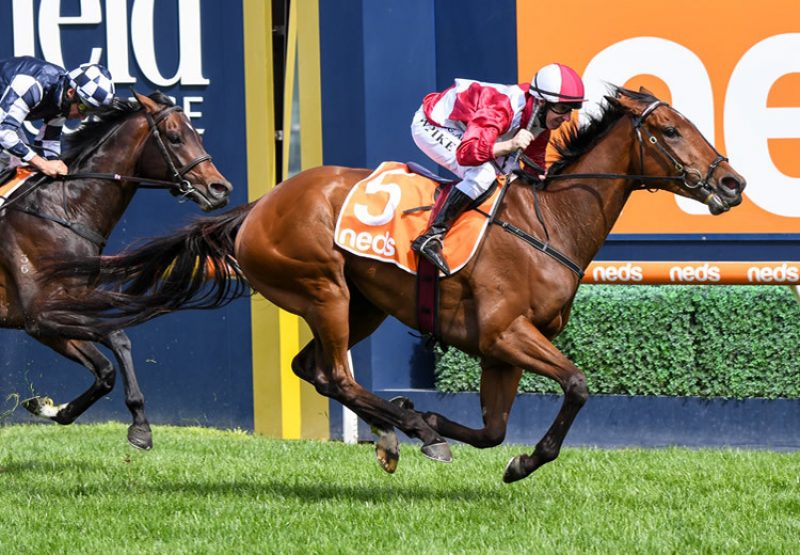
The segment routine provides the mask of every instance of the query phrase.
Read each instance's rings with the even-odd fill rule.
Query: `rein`
[[[182,111],[181,107],[176,105],[164,108],[153,117],[149,112],[145,111],[145,116],[148,122],[149,134],[153,136],[160,151],[172,174],[172,180],[162,180],[123,175],[112,173],[99,173],[87,172],[64,175],[55,179],[60,180],[69,180],[93,178],[121,182],[127,182],[136,183],[139,188],[162,189],[168,189],[177,188],[182,197],[186,197],[198,191],[184,176],[200,163],[212,160],[211,156],[207,154],[198,157],[178,169],[175,165],[164,142],[158,129],[158,124],[162,121],[173,111]]]
[[[640,116],[632,118],[632,122],[639,146],[640,160],[640,174],[585,173],[549,175],[545,177],[545,184],[551,181],[569,179],[617,179],[634,180],[640,182],[639,189],[649,189],[643,183],[648,182],[679,181],[688,189],[702,188],[712,194],[708,182],[719,165],[728,159],[720,154],[705,138],[706,142],[716,155],[715,159],[710,163],[706,176],[704,178],[701,172],[684,164],[672,153],[663,146],[649,129],[643,126],[646,118],[661,106],[670,106],[661,100],[656,100],[647,106]],[[654,176],[644,175],[645,143],[642,134],[643,129],[648,136],[648,142],[657,148],[672,164],[676,171],[682,172],[677,176]]]
[[[728,159],[720,154],[705,138],[706,142],[717,155],[710,164],[705,177],[698,170],[688,167],[662,145],[649,129],[643,126],[644,120],[659,107],[669,105],[661,100],[656,100],[647,106],[640,116],[633,118],[633,127],[636,133],[640,155],[640,174],[583,173],[579,174],[560,174],[546,176],[544,181],[540,184],[531,183],[534,199],[534,207],[537,218],[544,229],[546,241],[541,240],[510,223],[497,219],[496,214],[512,181],[508,181],[507,186],[502,189],[498,200],[491,214],[481,213],[489,219],[489,223],[498,225],[504,230],[518,237],[539,251],[550,256],[576,274],[580,280],[584,275],[582,268],[567,256],[549,244],[550,238],[539,204],[538,191],[545,188],[549,181],[569,179],[622,179],[639,181],[639,189],[649,189],[643,184],[647,182],[680,181],[686,188],[707,191],[709,196],[713,194],[708,183],[718,166]],[[644,174],[645,150],[645,142],[642,136],[642,128],[648,136],[648,142],[656,147],[672,164],[681,174],[677,176],[650,176]]]
[[[85,172],[57,176],[52,180],[63,182],[82,179],[96,179],[120,182],[127,182],[136,183],[138,188],[159,189],[176,189],[183,201],[189,196],[195,194],[200,194],[197,190],[184,176],[196,166],[203,162],[211,160],[211,156],[207,154],[197,157],[179,169],[175,165],[158,129],[158,125],[173,111],[183,111],[180,106],[175,105],[164,108],[155,114],[155,117],[145,110],[145,116],[149,126],[148,136],[153,136],[160,151],[172,174],[172,180],[161,180],[122,175],[114,173],[107,173]],[[106,242],[105,237],[82,223],[40,213],[32,208],[13,208],[28,214],[66,227],[78,235],[96,244],[102,248]],[[0,207],[0,211],[12,207],[44,184],[46,176],[42,176],[19,196]],[[67,214],[66,194],[63,198],[63,213]]]
[[[500,196],[495,204],[491,214],[475,209],[489,220],[489,224],[493,224],[497,225],[505,231],[510,233],[523,240],[537,250],[551,257],[566,267],[578,276],[579,281],[583,278],[584,273],[581,267],[564,254],[549,244],[549,234],[546,227],[544,227],[547,240],[543,241],[508,222],[499,219],[496,215],[503,202],[505,194],[513,181],[509,180],[500,192]],[[539,206],[536,186],[532,184],[534,193],[535,209],[540,222],[544,225]]]

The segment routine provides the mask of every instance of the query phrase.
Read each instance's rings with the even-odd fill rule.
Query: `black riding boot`
[[[450,275],[450,270],[442,254],[444,236],[458,217],[471,203],[473,199],[454,187],[453,187],[447,197],[445,202],[428,231],[418,237],[412,244],[412,249],[427,259],[436,266],[446,275]]]

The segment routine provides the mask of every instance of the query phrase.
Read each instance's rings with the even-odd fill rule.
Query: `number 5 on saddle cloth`
[[[393,264],[407,272],[418,276],[417,289],[418,316],[420,331],[426,335],[437,336],[438,288],[438,270],[423,258],[419,259],[411,247],[413,240],[426,230],[450,188],[456,182],[445,182],[420,166],[395,162],[383,162],[370,176],[354,185],[343,204],[335,229],[334,239],[337,246],[353,254]],[[448,233],[443,252],[453,275],[463,268],[476,253],[490,221],[488,217],[500,196],[501,187],[495,186],[483,197],[476,200],[475,205],[458,219]]]

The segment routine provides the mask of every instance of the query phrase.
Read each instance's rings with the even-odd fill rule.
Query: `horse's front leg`
[[[470,428],[455,422],[438,413],[432,412],[422,413],[425,420],[435,430],[446,437],[454,439],[478,448],[489,448],[501,444],[505,438],[510,410],[516,396],[519,382],[522,375],[522,369],[495,360],[481,359],[482,370],[480,385],[480,402],[484,426],[478,429]],[[398,398],[392,401],[401,404],[407,408],[411,408],[410,401]]]
[[[520,455],[512,458],[507,467],[503,478],[508,484],[526,477],[541,466],[557,458],[564,439],[576,416],[588,397],[584,374],[545,337],[530,321],[521,316],[516,319],[490,343],[486,350],[486,355],[550,378],[558,382],[564,392],[564,401],[553,423],[537,445],[532,455]]]
[[[128,440],[131,445],[141,449],[148,450],[152,448],[152,432],[144,410],[144,398],[139,386],[132,357],[130,340],[123,330],[113,332],[103,339],[102,343],[114,353],[121,370],[125,395],[125,403],[134,420],[128,429]]]
[[[39,333],[35,336],[41,341],[63,355],[88,367],[96,377],[95,383],[82,395],[70,403],[63,405],[58,417],[53,419],[61,423],[70,423],[87,409],[100,397],[112,390],[115,380],[115,369],[109,360],[94,346],[92,342],[100,342],[111,350],[121,367],[127,406],[134,420],[128,430],[128,441],[135,447],[146,450],[152,448],[152,434],[144,410],[144,400],[135,375],[134,365],[132,360],[130,340],[122,330],[116,331],[106,336],[97,332],[89,319],[72,313],[50,312],[41,312],[39,316],[38,323]],[[41,400],[32,399],[25,408],[40,416],[47,416],[42,412],[53,412],[53,408],[48,408]],[[39,337],[43,333],[47,334],[43,337]]]

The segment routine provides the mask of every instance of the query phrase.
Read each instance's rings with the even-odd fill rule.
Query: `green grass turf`
[[[445,465],[424,459],[416,445],[402,444],[398,473],[387,476],[375,461],[371,445],[348,446],[338,442],[278,441],[238,432],[159,426],[154,428],[155,450],[141,453],[126,444],[123,424],[70,426],[36,425],[0,427],[0,553],[178,554],[183,553],[409,553],[559,553],[800,553],[800,453],[680,449],[638,450],[563,449],[561,457],[525,480],[507,486],[500,480],[507,460],[530,447],[506,446],[482,451],[463,445],[453,445],[454,463]]]

